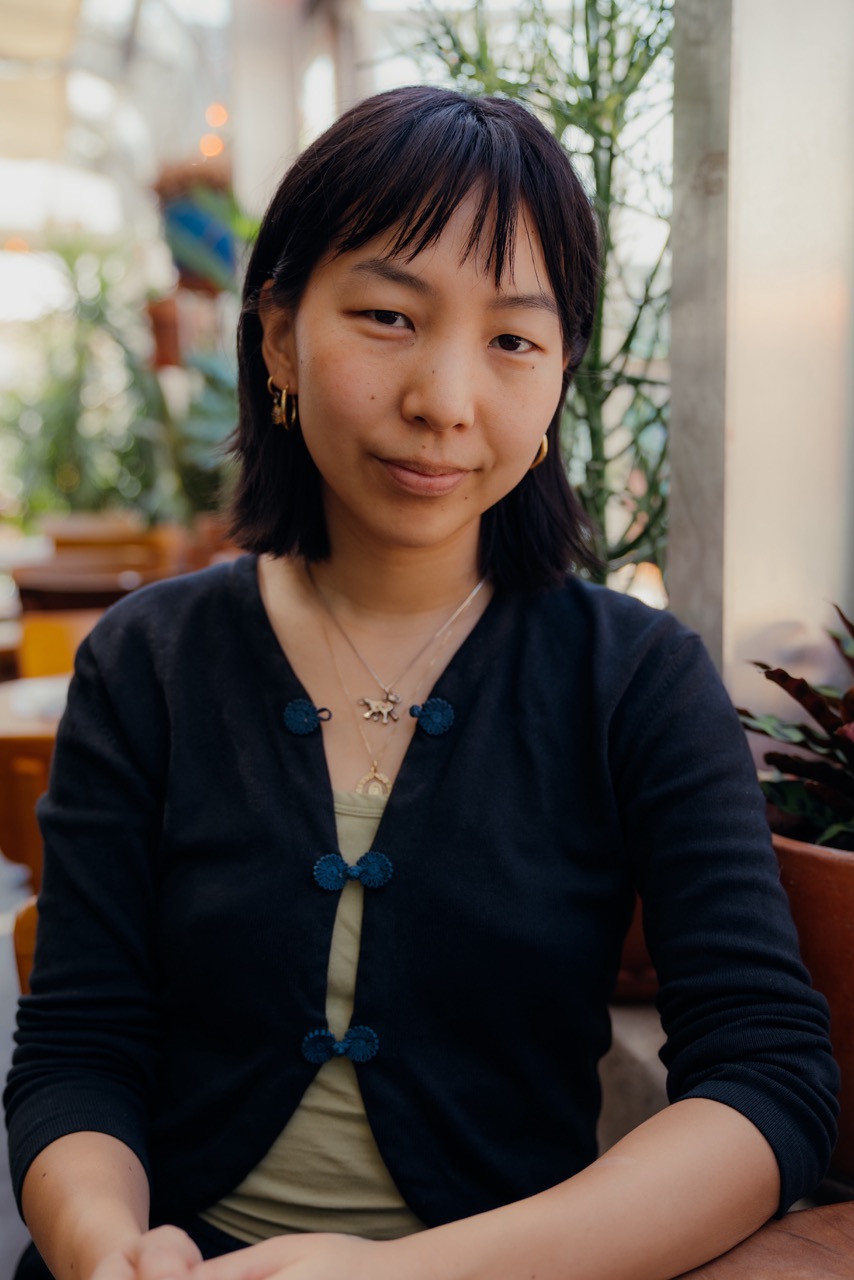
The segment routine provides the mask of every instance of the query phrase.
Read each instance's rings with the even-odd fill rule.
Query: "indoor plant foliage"
[[[765,677],[786,691],[808,714],[810,722],[787,721],[773,715],[755,715],[745,709],[737,709],[744,728],[785,745],[789,750],[770,750],[763,757],[772,774],[761,779],[773,828],[779,833],[820,845],[854,851],[854,683],[846,689],[826,686],[816,687],[778,667],[756,662]],[[828,632],[848,667],[854,674],[854,623],[836,606],[844,632]]]
[[[133,254],[118,246],[104,251],[77,245],[54,248],[54,262],[66,279],[69,305],[44,318],[32,331],[33,370],[19,388],[3,397],[2,411],[11,441],[8,465],[18,478],[20,497],[11,513],[25,524],[46,514],[131,506],[153,521],[188,520],[194,512],[214,507],[227,474],[223,445],[236,421],[236,376],[230,361],[203,352],[186,360],[193,369],[186,404],[170,407],[161,382],[151,364],[151,336],[145,313],[145,292],[135,272]]]
[[[414,54],[434,79],[436,64],[443,79],[464,92],[505,95],[529,104],[570,154],[593,199],[600,226],[603,255],[603,283],[591,342],[571,390],[563,427],[563,440],[570,477],[603,539],[597,549],[608,570],[647,559],[662,565],[665,547],[668,485],[666,448],[669,396],[667,361],[669,286],[668,226],[671,184],[668,126],[672,107],[671,0],[576,0],[556,13],[537,0],[520,10],[491,12],[485,0],[476,0],[472,9],[455,14],[428,6]]]

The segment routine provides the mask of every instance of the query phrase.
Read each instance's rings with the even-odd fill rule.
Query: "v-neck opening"
[[[247,590],[256,618],[257,635],[265,651],[269,650],[273,660],[279,667],[289,688],[289,699],[304,698],[314,707],[315,702],[297,674],[276,632],[266,607],[261,590],[258,572],[258,556],[252,552],[234,562],[241,584]],[[484,642],[484,638],[492,629],[492,620],[499,613],[504,597],[496,590],[477,622],[461,643],[422,701],[442,696],[444,685],[453,683],[458,672]],[[384,827],[402,781],[405,785],[413,768],[411,756],[419,754],[424,745],[417,728],[409,742],[399,767],[380,821],[380,831]],[[322,771],[325,810],[330,821],[334,823],[334,792],[328,761],[320,729],[317,744]]]

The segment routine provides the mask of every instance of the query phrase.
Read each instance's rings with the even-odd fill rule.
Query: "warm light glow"
[[[229,118],[229,113],[227,108],[223,104],[214,102],[208,106],[205,113],[205,118],[208,125],[213,128],[221,128],[226,124]]]
[[[222,139],[214,134],[204,134],[199,141],[199,147],[201,154],[207,158],[213,158],[219,156],[224,151],[224,144]]]
[[[26,240],[18,236],[12,236],[7,239],[3,245],[3,249],[8,252],[22,253],[26,253],[30,251],[30,245]]]

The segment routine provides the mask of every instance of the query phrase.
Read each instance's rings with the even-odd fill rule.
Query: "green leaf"
[[[825,846],[833,846],[851,849],[854,845],[854,821],[850,822],[835,822],[822,831],[815,839],[815,843]],[[840,837],[849,837],[841,840]]]
[[[737,712],[743,726],[749,730],[778,741],[794,745],[809,745],[806,729],[808,727],[781,720],[778,716],[767,714],[757,716],[744,709],[737,708]]]
[[[819,832],[838,822],[838,816],[825,804],[809,793],[803,782],[799,781],[782,779],[778,780],[762,780],[760,784],[766,799],[782,811],[805,819]]]

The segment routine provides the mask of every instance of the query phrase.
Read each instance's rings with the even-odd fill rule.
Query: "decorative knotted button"
[[[438,736],[448,731],[454,723],[454,711],[452,705],[442,698],[432,697],[427,699],[423,705],[415,705],[410,708],[410,715],[417,719],[421,729],[430,736]]]
[[[298,698],[289,702],[285,708],[283,715],[285,725],[289,732],[299,736],[305,736],[315,731],[321,723],[330,720],[332,715],[330,710],[323,707],[317,708],[308,699]]]
[[[337,1041],[329,1029],[318,1029],[308,1033],[302,1041],[301,1050],[304,1057],[313,1064],[322,1064],[328,1061],[334,1056],[345,1056],[355,1063],[367,1062],[377,1054],[379,1046],[378,1035],[368,1026],[356,1026],[348,1029],[342,1039]]]
[[[354,865],[349,865],[339,853],[324,855],[315,862],[313,869],[313,876],[319,887],[326,890],[337,891],[343,888],[347,880],[357,880],[366,888],[378,888],[384,886],[391,879],[393,872],[393,864],[387,856],[378,851],[370,850],[361,856]]]

